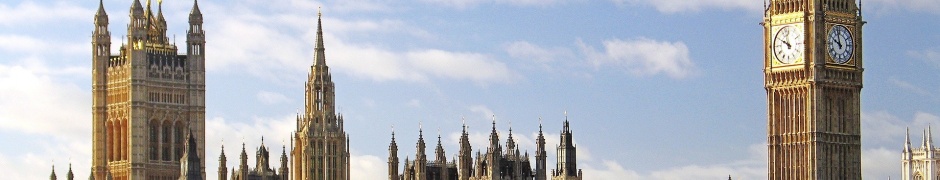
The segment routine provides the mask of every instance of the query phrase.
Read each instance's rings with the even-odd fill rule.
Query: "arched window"
[[[165,121],[163,127],[163,139],[162,146],[163,154],[162,152],[163,160],[165,161],[169,161],[171,160],[170,147],[170,141],[172,137],[171,134],[172,130],[170,121]]]
[[[113,136],[115,135],[114,132],[114,128],[113,121],[109,121],[106,126],[106,131],[107,137],[106,135],[105,140],[107,148],[107,156],[108,160],[106,161],[113,161],[114,159],[114,145],[115,145]]]
[[[152,119],[149,130],[150,131],[149,136],[150,134],[150,143],[149,147],[150,153],[150,159],[153,160],[158,160],[159,146],[158,147],[159,129],[159,125],[157,121]]]

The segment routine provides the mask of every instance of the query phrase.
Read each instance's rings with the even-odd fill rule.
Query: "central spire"
[[[322,13],[318,7],[317,32],[317,37],[315,51],[315,60],[314,65],[316,66],[325,65],[325,51],[323,38],[322,23],[321,16],[322,18]]]

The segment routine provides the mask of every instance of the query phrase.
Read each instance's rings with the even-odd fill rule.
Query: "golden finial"
[[[322,15],[321,11],[322,7],[318,7],[318,17],[321,16],[322,16]]]

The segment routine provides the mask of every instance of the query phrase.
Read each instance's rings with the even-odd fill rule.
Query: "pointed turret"
[[[910,153],[912,151],[911,146],[910,135],[909,128],[907,128],[906,130],[905,143],[903,152]]]
[[[933,142],[932,139],[932,130],[930,125],[928,125],[928,129],[927,129],[925,137],[926,145],[925,147],[929,149],[928,152],[934,148]]]
[[[469,180],[472,175],[473,169],[472,148],[470,144],[467,131],[467,127],[466,123],[462,118],[463,123],[462,132],[460,139],[460,150],[458,158],[458,165],[459,171],[458,169],[459,180]]]
[[[160,43],[167,43],[166,38],[167,24],[162,11],[162,0],[158,0],[158,10],[157,15],[154,20],[157,32],[157,34],[154,34],[154,38],[159,40]],[[148,1],[148,10],[149,8],[149,0]]]
[[[191,129],[186,136],[187,141],[184,147],[185,150],[180,160],[180,168],[181,168],[179,180],[202,180],[202,171],[201,158],[199,157],[199,153],[197,149],[198,146],[195,139],[192,135]]]
[[[560,135],[560,140],[559,144],[557,148],[558,157],[557,164],[554,175],[556,177],[580,177],[580,171],[577,167],[576,148],[574,145],[573,140],[572,133],[570,129],[569,122],[567,116],[567,112],[565,112],[565,116],[564,127]]]
[[[435,155],[436,157],[435,162],[439,163],[443,163],[442,164],[447,162],[445,153],[442,145],[442,141],[440,133],[439,132],[437,145],[435,151]]]
[[[130,8],[130,16],[133,17],[143,17],[144,13],[144,10],[139,0],[134,0],[131,7]]]
[[[228,175],[227,168],[227,159],[225,155],[224,146],[224,142],[221,148],[219,159],[218,174],[218,179],[220,180],[224,180],[228,179],[227,176]]]
[[[498,134],[496,130],[496,118],[494,114],[492,122],[492,127],[490,137],[490,150],[494,150],[494,148],[501,149],[499,143]]]
[[[318,11],[317,28],[317,38],[315,47],[314,62],[314,66],[323,65],[325,65],[325,52],[322,27],[322,23],[321,16],[322,18],[322,14],[319,9]]]
[[[394,126],[392,126],[391,139],[391,141],[389,147],[388,168],[388,179],[391,180],[399,180],[398,171],[399,163],[397,154],[398,150],[397,144],[395,140],[395,137]]]
[[[546,180],[547,176],[546,174],[547,168],[547,164],[546,160],[547,156],[545,145],[545,140],[544,135],[542,129],[542,119],[543,118],[539,117],[539,129],[538,136],[536,140],[537,147],[536,152],[536,165],[535,180]]]
[[[280,179],[285,180],[286,180],[291,176],[289,176],[288,159],[286,152],[286,146],[282,145],[282,154],[280,158],[280,163],[279,172]]]
[[[248,173],[247,156],[245,145],[243,142],[243,146],[242,151],[240,155],[240,162],[238,172],[240,177],[245,178],[246,178]]]
[[[438,141],[435,152],[436,157],[435,162],[436,163],[441,166],[438,167],[438,173],[439,171],[438,177],[430,177],[428,178],[437,179],[446,179],[450,177],[448,173],[447,166],[447,161],[444,149],[443,149],[441,137],[440,129],[438,129],[439,132],[438,137]]]
[[[202,19],[202,14],[199,8],[198,4],[198,0],[194,0],[194,3],[190,13],[190,22],[192,22],[195,20],[199,20],[200,24]],[[194,19],[194,18],[198,18],[199,19]]]
[[[423,137],[423,127],[419,124],[419,139],[417,143],[416,152],[416,157],[414,161],[415,177],[416,180],[421,180],[426,179],[426,175],[427,159],[425,151],[426,146]]]
[[[54,165],[52,165],[52,171],[50,176],[50,180],[57,180],[57,179],[54,169]]]
[[[74,180],[74,175],[72,170],[72,166],[70,162],[69,165],[69,169],[67,173],[67,180]]]
[[[507,139],[507,152],[505,153],[509,154],[510,157],[513,157],[518,155],[517,153],[516,144],[513,137],[512,130],[511,119],[509,122],[509,129]]]
[[[108,16],[103,6],[103,0],[100,0],[98,9],[95,15],[95,24],[98,25],[102,25],[107,26],[108,24]]]

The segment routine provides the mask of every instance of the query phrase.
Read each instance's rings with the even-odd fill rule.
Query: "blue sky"
[[[207,172],[212,180],[223,139],[231,167],[243,141],[251,154],[263,135],[273,150],[288,140],[296,111],[302,110],[303,86],[312,58],[317,9],[322,6],[327,58],[337,89],[337,106],[346,119],[346,131],[350,134],[354,179],[383,179],[391,125],[395,126],[401,157],[413,156],[420,122],[429,137],[440,133],[449,156],[456,154],[461,118],[469,124],[474,148],[483,150],[493,114],[504,141],[510,125],[523,150],[534,151],[534,138],[541,116],[550,144],[555,144],[567,111],[579,150],[579,164],[588,179],[717,179],[731,175],[739,179],[766,179],[766,103],[762,69],[761,1],[747,0],[359,0],[331,1],[279,0],[200,1],[207,33]],[[70,160],[78,177],[87,177],[90,160],[90,34],[97,1],[4,1],[0,1],[0,143],[0,172],[13,179],[46,179],[54,160],[58,174],[62,177]],[[900,158],[905,126],[919,132],[930,124],[940,124],[940,66],[940,20],[940,1],[912,0],[865,0],[865,86],[862,92],[863,174],[867,178],[899,177]],[[169,26],[168,37],[183,45],[186,22],[193,1],[165,0],[163,7]],[[115,49],[126,33],[127,12],[132,0],[105,0]],[[923,135],[914,132],[915,147]]]

